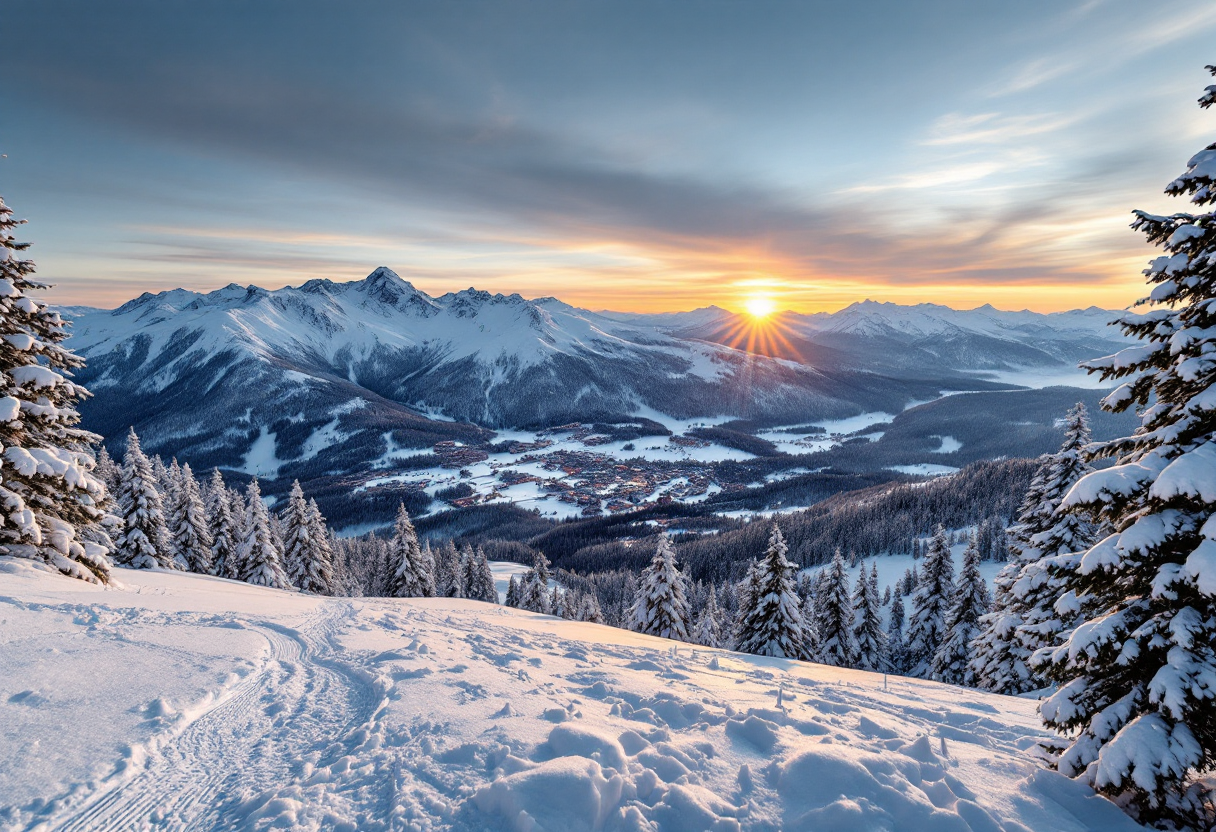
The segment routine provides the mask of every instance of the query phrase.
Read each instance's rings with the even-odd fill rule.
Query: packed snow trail
[[[289,777],[297,760],[318,745],[327,746],[362,725],[381,702],[382,692],[368,678],[323,655],[334,651],[332,636],[339,621],[352,617],[352,605],[335,603],[298,631],[275,624],[245,625],[265,636],[271,651],[262,668],[222,694],[216,703],[192,721],[180,734],[149,750],[141,769],[131,777],[123,770],[104,783],[96,796],[54,827],[73,832],[87,830],[128,830],[154,826],[164,829],[211,829],[228,825],[229,801],[224,799],[236,790],[267,789]]]
[[[768,832],[852,828],[899,829],[903,832],[1075,832],[1139,830],[1113,805],[1034,761],[1034,744],[1044,736],[1032,702],[925,682],[712,650],[463,600],[325,599],[182,574],[118,571],[125,588],[105,590],[0,561],[0,760],[17,761],[18,769],[0,767],[0,829],[337,830],[353,832],[416,830],[571,832]],[[98,691],[77,682],[100,662],[102,675],[131,671],[127,685]],[[55,710],[61,700],[67,713],[96,715],[73,723]]]

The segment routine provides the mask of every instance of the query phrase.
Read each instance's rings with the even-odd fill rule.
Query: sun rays
[[[803,342],[785,320],[785,313],[779,310],[776,299],[766,294],[756,294],[744,301],[743,306],[746,314],[738,315],[720,332],[715,340],[724,345],[748,353],[805,362],[808,357],[798,345]]]

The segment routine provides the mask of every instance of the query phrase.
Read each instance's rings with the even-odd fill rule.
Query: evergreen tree
[[[250,584],[283,589],[292,588],[282,567],[282,556],[271,531],[269,514],[261,496],[258,481],[254,477],[246,488],[246,508],[245,535],[240,548],[240,557],[243,567],[243,580]]]
[[[319,516],[314,516],[315,502],[311,506],[305,499],[298,480],[293,482],[282,521],[284,540],[284,557],[287,576],[292,585],[306,592],[321,595],[333,595],[334,581],[332,556],[323,519],[318,522]]]
[[[883,626],[881,612],[881,604],[877,588],[877,574],[876,569],[871,572],[870,578],[859,577],[853,595],[853,634],[856,647],[856,667],[865,670],[875,671],[882,670],[885,664],[887,643],[887,634]]]
[[[963,562],[952,605],[947,618],[947,635],[938,648],[933,660],[932,675],[935,680],[951,684],[975,686],[975,675],[968,667],[971,657],[971,644],[980,631],[980,619],[987,611],[990,601],[987,588],[979,569],[980,555],[977,535],[973,534],[963,556]]]
[[[508,588],[506,593],[505,604],[507,606],[516,608],[520,606],[520,597],[519,584],[516,579],[516,575],[511,575],[509,579]]]
[[[307,505],[306,523],[309,529],[313,546],[314,561],[312,568],[300,586],[301,590],[322,595],[337,595],[342,581],[341,571],[335,554],[334,537],[315,500],[310,498]]]
[[[1104,443],[1099,452],[1117,458],[1114,466],[1085,475],[1061,503],[1061,511],[1084,510],[1098,516],[1111,531],[1077,558],[1057,558],[1051,569],[1060,603],[1079,616],[1061,645],[1041,651],[1032,661],[1059,686],[1040,706],[1045,722],[1065,735],[1057,766],[1063,774],[1081,779],[1129,810],[1138,820],[1165,828],[1205,829],[1216,823],[1210,781],[1204,783],[1216,760],[1216,518],[1216,268],[1216,212],[1159,216],[1137,211],[1134,226],[1165,251],[1145,271],[1152,288],[1144,315],[1126,314],[1118,320],[1125,334],[1143,343],[1084,366],[1107,379],[1127,379],[1102,402],[1109,411],[1141,408],[1141,426],[1131,436]],[[1171,195],[1189,194],[1194,205],[1209,207],[1216,203],[1216,142],[1190,159],[1187,170],[1165,189]],[[1216,102],[1216,84],[1199,100],[1204,109]]]
[[[907,667],[909,675],[927,679],[932,671],[932,662],[948,633],[948,617],[955,593],[953,563],[946,533],[940,524],[929,544],[928,549],[922,561],[920,579],[913,595],[912,612],[908,624],[906,641]]]
[[[605,624],[604,618],[598,598],[594,592],[587,592],[580,600],[578,619],[587,623]]]
[[[707,647],[722,647],[722,636],[720,620],[720,611],[718,607],[715,588],[711,585],[708,591],[707,599],[693,630],[692,641],[697,644]]]
[[[1075,507],[1062,511],[1062,502],[1075,483],[1093,470],[1085,456],[1091,437],[1085,406],[1079,402],[1067,415],[1065,440],[1060,452],[1054,455],[1045,479],[1044,498],[1053,506],[1047,528],[1029,541],[1038,557],[1028,558],[1012,588],[1022,620],[1016,631],[1024,655],[1031,657],[1040,649],[1057,645],[1063,633],[1074,625],[1077,609],[1059,605],[1059,587],[1051,572],[1057,567],[1076,561],[1080,553],[1096,542],[1097,527],[1088,512]]]
[[[463,579],[462,557],[452,540],[448,540],[438,551],[435,556],[435,572],[436,594],[440,597],[450,597],[459,598],[465,595]]]
[[[887,651],[888,659],[891,669],[897,673],[904,673],[906,666],[906,659],[903,635],[903,628],[905,620],[905,609],[901,596],[896,592],[892,601],[887,633]]]
[[[159,454],[155,454],[149,458],[153,476],[160,492],[163,505],[175,485],[171,481],[171,473],[168,467],[164,464],[162,459]]]
[[[154,473],[157,477],[166,517],[166,527],[169,532],[167,543],[176,564],[179,569],[187,570],[187,559],[179,547],[175,533],[175,516],[182,498],[181,468],[175,456],[163,471],[164,475],[161,479],[161,469],[154,468]]]
[[[388,562],[390,573],[386,594],[391,597],[431,597],[434,593],[429,576],[430,570],[408,513],[403,503],[399,503],[394,529],[394,533],[389,545]]]
[[[118,491],[120,479],[120,466],[114,462],[104,445],[99,444],[96,459],[94,473],[105,485],[107,494],[113,495]]]
[[[84,366],[84,361],[61,343],[68,336],[60,314],[27,294],[49,288],[33,279],[35,264],[23,256],[30,244],[15,241],[13,231],[20,224],[0,197],[0,447],[4,450],[0,473],[0,553],[41,561],[65,574],[95,583],[108,582],[110,565],[106,549],[86,536],[87,529],[97,529],[96,541],[106,539],[99,526],[105,516],[106,486],[96,472],[92,448],[101,438],[79,428],[78,403],[89,395],[85,388],[71,381],[72,371]]]
[[[425,582],[425,590],[427,597],[439,597],[437,577],[437,560],[429,540],[426,540],[422,548],[422,557],[420,565],[421,573]]]
[[[736,647],[739,651],[758,655],[797,659],[806,659],[802,619],[799,599],[795,590],[794,577],[795,568],[786,557],[788,547],[778,526],[774,522],[764,558],[755,567],[754,586],[749,587],[749,600],[745,616],[741,619]]]
[[[475,550],[470,550],[465,560],[465,577],[464,582],[468,598],[494,604],[498,604],[498,594],[491,569],[484,551],[479,545]]]
[[[1018,521],[1008,535],[1011,562],[1001,572],[995,581],[996,597],[993,610],[981,619],[981,628],[972,647],[970,674],[977,686],[1007,694],[1017,694],[1044,687],[1046,680],[1030,668],[1030,658],[1039,649],[1056,644],[1061,632],[1071,625],[1071,615],[1061,617],[1053,610],[1059,593],[1048,569],[1056,557],[1079,551],[1093,542],[1094,525],[1078,512],[1057,512],[1057,507],[1074,484],[1092,469],[1085,459],[1085,450],[1091,438],[1085,406],[1079,403],[1067,414],[1065,438],[1059,453],[1043,456],[1021,507]]]
[[[551,614],[558,617],[569,620],[573,620],[577,609],[575,605],[575,600],[569,592],[565,592],[559,591],[559,587],[554,586],[551,592],[550,599]]]
[[[1044,480],[1051,466],[1051,456],[1046,454],[1041,457],[1036,472],[1020,505],[1017,523],[1009,529],[1006,537],[1009,550],[1008,563],[995,578],[992,609],[980,621],[981,628],[972,647],[970,670],[976,686],[990,691],[1014,695],[1032,690],[1039,686],[1035,675],[1028,666],[1029,653],[1022,649],[1017,630],[1023,620],[1021,605],[1016,601],[1012,589],[1026,563],[1037,560],[1041,554],[1031,546],[1031,538],[1045,529],[1045,523],[1051,512],[1044,514]]]
[[[179,567],[200,574],[213,574],[212,539],[199,486],[188,464],[177,471],[177,485],[167,526],[173,543],[175,561]]]
[[[820,647],[820,641],[818,627],[819,612],[817,606],[817,595],[812,591],[801,604],[801,613],[803,625],[803,644],[802,651],[807,661],[815,661],[819,655]]]
[[[629,614],[630,628],[640,633],[682,641],[688,641],[689,616],[684,577],[676,568],[674,551],[668,538],[664,534],[660,539],[650,565],[643,570],[639,587]]]
[[[212,574],[223,578],[239,579],[241,572],[237,550],[237,537],[233,519],[229,493],[218,470],[214,468],[207,491],[206,506],[212,543],[211,550]]]
[[[286,567],[284,559],[284,554],[286,550],[284,527],[281,519],[278,515],[268,511],[267,515],[270,534],[270,538],[275,548],[280,553],[280,565],[284,570],[284,574],[286,574]]]
[[[519,589],[519,607],[525,610],[545,614],[552,614],[551,597],[548,585],[550,577],[550,563],[543,553],[538,551],[534,556],[533,567],[525,574]]]
[[[148,458],[142,453],[138,437],[132,427],[129,432],[118,498],[119,510],[122,526],[116,544],[116,556],[119,562],[132,568],[173,567],[173,561],[166,544],[167,533],[160,493]]]
[[[816,658],[820,663],[840,667],[855,667],[858,659],[858,647],[854,637],[853,624],[853,609],[850,596],[850,587],[844,559],[838,548],[831,564],[824,574],[824,580],[816,597],[817,626],[819,642],[819,651]],[[867,580],[859,575],[859,584],[867,584]]]
[[[750,622],[755,614],[755,608],[761,592],[761,576],[759,563],[754,560],[749,563],[747,572],[743,581],[738,584],[735,591],[736,601],[736,612],[733,629],[732,650],[744,637],[743,629],[746,623]]]

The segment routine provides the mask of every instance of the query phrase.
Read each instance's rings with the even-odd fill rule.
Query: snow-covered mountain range
[[[1122,335],[1109,325],[1114,313],[1096,307],[1048,314],[1025,311],[1000,311],[989,305],[966,311],[929,303],[908,306],[866,300],[832,313],[810,314],[782,313],[769,324],[767,337],[756,338],[738,318],[727,313],[716,317],[676,324],[681,335],[731,345],[745,344],[763,354],[812,363],[834,362],[837,366],[888,373],[948,376],[955,373],[1010,380],[1036,386],[1029,370],[1052,378],[1074,374],[1077,361],[1112,352],[1122,346]]]
[[[532,300],[471,289],[432,298],[384,267],[362,280],[344,283],[319,280],[273,291],[234,285],[205,294],[180,289],[144,295],[113,310],[65,308],[72,321],[70,346],[89,360],[79,377],[95,395],[83,408],[86,425],[120,447],[128,426],[134,426],[152,450],[189,459],[196,468],[216,466],[286,477],[339,479],[358,470],[382,470],[445,441],[475,446],[492,442],[496,430],[553,426],[576,422],[622,425],[659,413],[677,419],[741,419],[760,424],[798,424],[874,412],[899,413],[908,403],[936,398],[942,391],[992,389],[1002,373],[1073,374],[1076,359],[1110,353],[1119,346],[1117,334],[1103,326],[1110,314],[1094,309],[1053,315],[862,303],[833,314],[778,316],[762,323],[712,307],[681,314],[633,315],[580,310],[550,297]]]

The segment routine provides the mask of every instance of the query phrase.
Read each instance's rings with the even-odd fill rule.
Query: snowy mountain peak
[[[335,284],[341,288],[348,288],[384,305],[404,310],[408,310],[426,317],[432,316],[438,311],[438,307],[432,299],[387,267],[381,266],[376,269],[363,280],[345,284]]]

